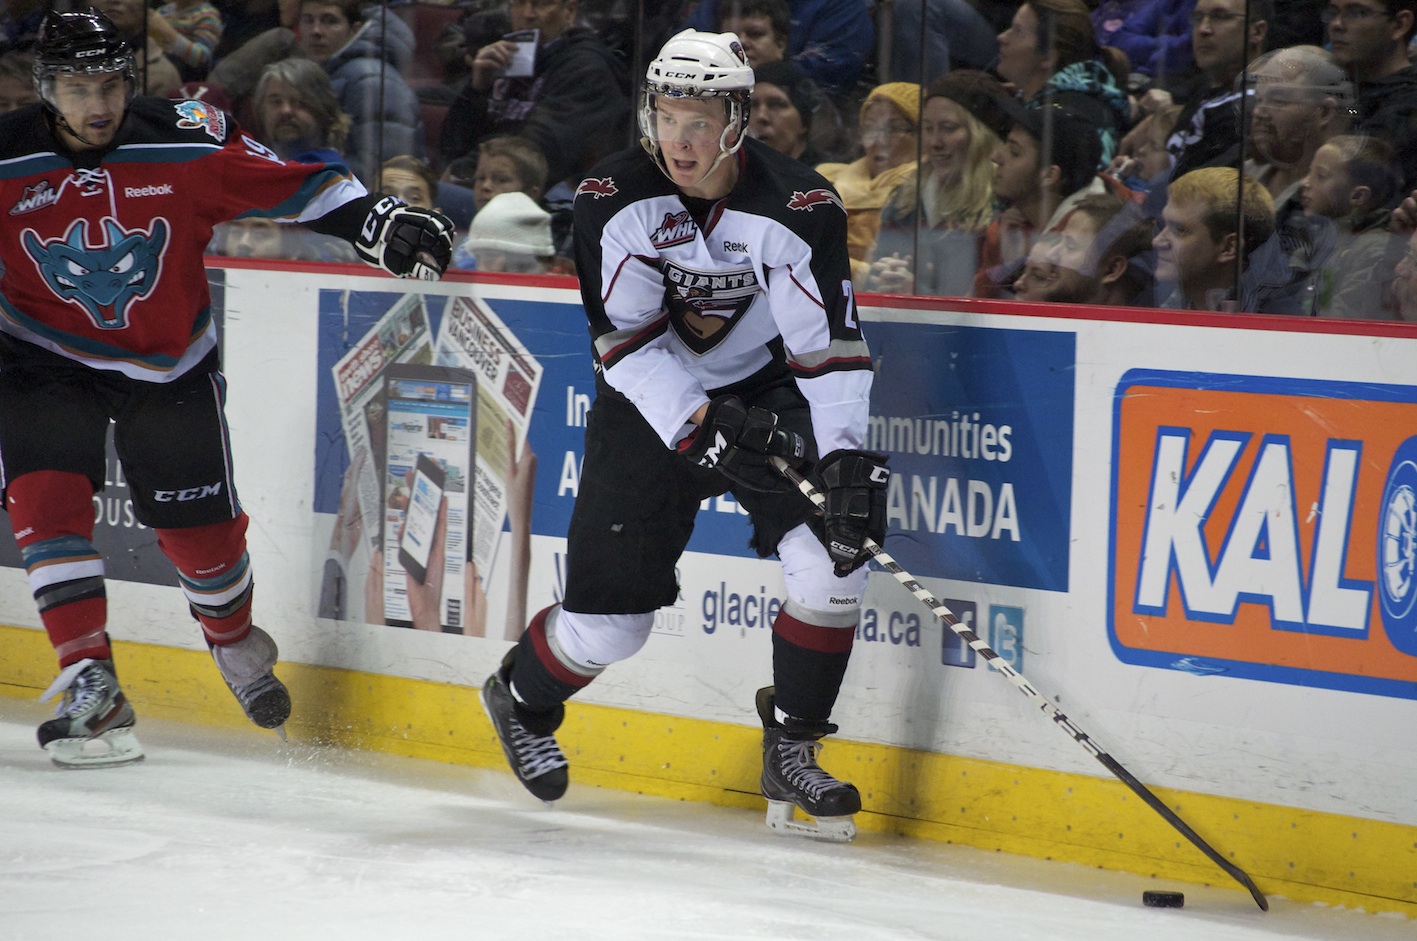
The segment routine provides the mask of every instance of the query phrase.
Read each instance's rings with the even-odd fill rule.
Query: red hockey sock
[[[103,559],[91,542],[94,524],[93,485],[83,474],[54,471],[38,471],[19,476],[6,488],[6,504],[41,619],[62,667],[86,658],[111,659],[112,653],[105,630],[107,610]]]
[[[252,579],[245,539],[249,518],[243,513],[234,519],[203,526],[178,529],[157,529],[159,547],[177,569],[182,589],[209,645],[222,646],[239,642],[248,635],[251,624]]]

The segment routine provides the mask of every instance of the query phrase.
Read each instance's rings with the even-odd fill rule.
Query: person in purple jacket
[[[1191,49],[1191,31],[1189,19],[1197,0],[1103,0],[1092,13],[1096,43],[1119,49],[1129,57],[1133,72],[1142,73],[1163,85],[1169,76],[1179,76],[1192,70],[1195,64]]]

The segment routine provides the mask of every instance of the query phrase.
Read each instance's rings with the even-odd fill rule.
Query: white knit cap
[[[497,194],[473,216],[465,244],[468,251],[474,254],[479,251],[489,250],[538,256],[550,256],[555,254],[551,233],[549,213],[540,208],[532,198],[521,191]]]

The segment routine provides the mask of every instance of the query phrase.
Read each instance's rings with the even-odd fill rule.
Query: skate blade
[[[44,746],[52,761],[62,769],[79,769],[109,767],[139,761],[146,757],[137,738],[129,727],[109,730],[91,738],[71,738],[54,740]]]
[[[847,843],[853,840],[857,832],[853,816],[822,817],[798,819],[794,816],[797,807],[789,801],[769,801],[766,819],[767,825],[772,832],[785,836],[801,836],[825,842]]]

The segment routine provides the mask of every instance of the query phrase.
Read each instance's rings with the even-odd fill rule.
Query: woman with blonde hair
[[[881,225],[865,289],[890,293],[969,296],[979,255],[978,238],[995,216],[992,156],[1011,125],[997,101],[1005,92],[1002,85],[985,72],[956,69],[933,82],[927,89],[921,124],[922,160],[919,176],[904,181],[891,194],[881,213]]]
[[[823,163],[815,169],[837,189],[847,214],[847,241],[853,280],[858,282],[866,277],[881,218],[881,209],[890,193],[899,185],[915,175],[921,88],[916,83],[894,82],[874,87],[861,106],[859,138],[865,155],[850,163]]]

